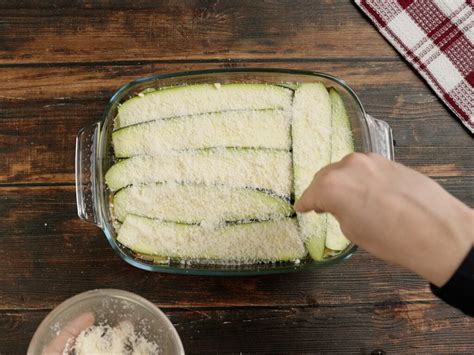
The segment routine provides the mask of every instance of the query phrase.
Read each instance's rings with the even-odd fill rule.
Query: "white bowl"
[[[135,294],[126,291],[111,289],[98,289],[79,294],[65,301],[55,308],[41,323],[37,329],[30,343],[27,355],[44,355],[49,344],[54,341],[65,327],[80,316],[90,312],[94,315],[95,324],[115,326],[122,322],[126,321],[132,324],[136,333],[142,335],[148,341],[153,342],[158,345],[161,354],[184,354],[184,350],[178,333],[166,315],[157,307],[147,300]]]

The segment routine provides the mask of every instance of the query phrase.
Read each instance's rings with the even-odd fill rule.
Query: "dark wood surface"
[[[131,267],[116,256],[99,229],[78,219],[75,206],[74,167],[75,135],[79,129],[99,119],[109,97],[122,85],[133,79],[154,74],[206,68],[237,67],[272,67],[306,69],[327,72],[344,79],[356,90],[369,113],[390,123],[394,132],[397,160],[434,178],[450,192],[470,206],[474,206],[474,166],[472,137],[439,101],[423,81],[383,39],[349,0],[225,1],[104,1],[99,3],[76,1],[0,1],[0,333],[0,354],[23,354],[35,329],[47,313],[66,298],[83,291],[95,288],[120,288],[138,293],[161,307],[176,326],[188,353],[245,352],[287,353],[370,353],[376,349],[392,353],[474,353],[473,321],[436,299],[430,292],[426,282],[408,271],[378,261],[361,250],[346,262],[331,267],[294,274],[253,277],[206,277],[170,275],[145,272]]]

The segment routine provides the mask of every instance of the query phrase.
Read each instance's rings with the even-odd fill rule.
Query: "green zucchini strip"
[[[351,126],[342,99],[335,89],[330,89],[329,94],[331,100],[332,114],[331,162],[336,162],[354,151],[354,146],[352,137]],[[343,234],[337,221],[333,215],[327,215],[327,228],[326,247],[332,250],[340,251],[346,248],[350,242]]]
[[[291,104],[292,91],[279,86],[263,84],[201,84],[175,87],[143,93],[124,102],[119,108],[115,123],[115,130],[135,124],[159,119],[213,112],[234,110],[289,109]]]
[[[293,117],[292,132],[293,154],[294,187],[295,199],[298,199],[311,182],[315,173],[330,162],[331,156],[331,105],[328,93],[324,85],[320,83],[314,84],[302,84],[296,89],[293,104]],[[325,214],[317,214],[311,212],[297,215],[302,237],[311,257],[316,260],[323,260],[324,252],[327,229],[327,218]]]
[[[131,186],[121,190],[114,195],[113,204],[114,215],[119,221],[123,221],[128,214],[132,214],[161,220],[192,224],[206,224],[210,226],[217,226],[227,222],[279,219],[290,216],[294,213],[290,203],[280,198],[261,191],[246,189],[235,189],[222,186],[211,186],[188,184],[164,183],[166,184],[151,184],[139,186]]]
[[[290,219],[244,224],[234,224],[215,229],[207,229],[203,226],[179,224],[159,221],[132,215],[128,215],[119,231],[118,241],[136,252],[152,255],[157,255],[188,260],[195,259],[217,260],[242,264],[251,264],[259,262],[289,261],[303,258],[306,252],[302,241],[299,236],[296,220]]]
[[[123,160],[112,166],[106,174],[105,179],[110,190],[116,191],[127,186],[159,182],[176,182],[199,183],[210,185],[222,184],[232,188],[250,188],[267,190],[289,199],[292,188],[291,156],[290,152],[275,150],[229,149],[213,149],[211,150],[178,152],[156,156],[138,156]]]
[[[231,111],[192,116],[187,116],[171,119],[154,121],[131,126],[113,132],[112,137],[115,157],[122,158],[138,155],[158,155],[170,150],[201,149],[212,147],[235,147],[281,149],[287,150],[291,149],[290,136],[290,122],[288,113],[280,110],[261,110],[257,111]]]

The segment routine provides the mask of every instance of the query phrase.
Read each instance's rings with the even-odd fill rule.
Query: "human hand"
[[[372,254],[384,260],[402,265],[412,270],[437,286],[443,286],[457,269],[474,244],[474,211],[444,190],[434,181],[423,175],[400,164],[392,162],[376,154],[353,153],[347,156],[341,161],[327,166],[318,172],[310,185],[295,204],[295,211],[300,212],[308,212],[313,210],[319,213],[328,212],[334,215],[346,237]]]
[[[93,325],[95,321],[95,317],[93,313],[88,312],[81,315],[70,322],[60,330],[59,334],[49,343],[47,347],[43,350],[42,355],[62,355],[65,349],[69,342],[75,338],[84,330],[88,328]]]

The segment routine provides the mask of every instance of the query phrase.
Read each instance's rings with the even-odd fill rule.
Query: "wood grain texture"
[[[396,58],[395,51],[387,45],[375,29],[367,24],[362,15],[349,0],[320,2],[308,0],[262,1],[222,1],[166,1],[148,2],[141,5],[106,6],[111,2],[81,8],[45,6],[19,9],[4,8],[0,14],[0,63],[35,63],[101,61],[226,58],[311,57],[321,58],[362,57],[377,56],[387,58]]]
[[[382,302],[432,301],[434,297],[428,288],[427,283],[408,271],[376,260],[363,251],[359,251],[347,261],[331,267],[287,275],[230,278],[169,275],[141,271],[127,264],[115,255],[100,229],[79,220],[76,214],[74,186],[0,187],[0,215],[4,216],[0,228],[2,243],[0,253],[0,309],[50,308],[65,298],[80,292],[97,287],[108,287],[124,289],[138,293],[163,307],[196,307],[259,306],[365,304],[375,301]],[[463,187],[459,178],[449,178],[441,182],[448,190],[462,196]],[[473,195],[468,203],[474,205]]]
[[[0,68],[0,76],[6,79],[0,95],[0,148],[3,158],[0,162],[0,183],[72,183],[74,179],[74,161],[75,137],[79,129],[99,119],[108,99],[121,85],[138,78],[155,74],[219,67],[235,66],[235,63],[218,63],[208,64],[196,63],[180,64],[151,64],[140,66],[92,66],[39,68]],[[448,112],[422,81],[402,62],[390,63],[373,61],[367,64],[356,64],[316,62],[282,62],[271,63],[272,67],[315,70],[326,72],[345,79],[359,94],[367,111],[376,117],[384,119],[393,127],[396,144],[396,159],[431,176],[474,176],[474,160],[470,159],[472,138]],[[257,62],[236,64],[243,67],[266,67],[270,63]]]
[[[0,216],[0,355],[25,353],[33,332],[49,311],[68,297],[93,288],[118,288],[138,293],[163,308],[180,333],[187,353],[372,353],[375,349],[391,353],[474,353],[473,321],[434,298],[426,282],[407,270],[382,263],[359,249],[349,260],[332,267],[293,274],[228,278],[172,275],[146,272],[129,266],[115,254],[100,229],[79,220],[76,214],[74,179],[74,142],[79,129],[99,119],[110,96],[122,85],[137,78],[157,74],[222,67],[274,67],[323,71],[342,78],[356,90],[369,114],[388,121],[394,132],[397,160],[433,177],[452,194],[474,208],[474,161],[472,157],[472,137],[439,101],[419,76],[409,67],[349,0],[270,0],[266,1],[198,0],[72,1],[0,0]]]
[[[422,304],[393,304],[379,303],[364,306],[312,307],[294,307],[283,309],[240,308],[228,309],[200,309],[188,310],[184,309],[164,310],[178,331],[187,354],[244,353],[260,353],[271,354],[306,353],[369,354],[379,349],[389,354],[409,354],[432,353],[468,354],[474,352],[474,339],[472,335],[474,319],[462,316],[459,312],[444,305]],[[0,348],[5,354],[25,352],[35,328],[48,313],[44,310],[39,311],[18,311],[0,312]]]

